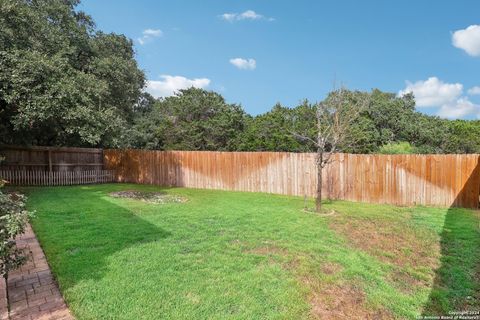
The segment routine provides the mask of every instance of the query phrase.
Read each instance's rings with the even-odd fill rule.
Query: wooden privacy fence
[[[9,185],[38,186],[48,186],[71,185],[89,184],[98,183],[115,182],[115,177],[113,170],[97,170],[75,171],[55,171],[51,172],[45,171],[31,171],[9,170],[0,170],[0,177],[8,182]]]
[[[315,196],[317,181],[315,162],[315,154],[307,153],[241,152],[154,151],[132,150],[104,150],[105,167],[116,171],[116,180],[122,182],[144,183],[171,186],[214,189],[261,192],[303,196]],[[480,180],[479,155],[370,155],[336,154],[333,158],[333,162],[326,167],[323,177],[323,191],[326,198],[401,205],[416,205],[414,204],[477,208],[479,202]]]
[[[12,185],[32,185],[41,186],[71,185],[110,182],[116,181],[113,171],[107,170],[103,170],[103,149],[87,148],[45,147],[36,146],[32,147],[0,145],[0,155],[3,159],[0,163],[0,179],[6,180]]]
[[[4,161],[0,163],[0,169],[5,170],[38,171],[74,171],[99,170],[103,169],[103,149],[87,148],[46,147],[33,146],[35,147],[11,146],[2,145],[0,148],[0,156],[6,157]]]

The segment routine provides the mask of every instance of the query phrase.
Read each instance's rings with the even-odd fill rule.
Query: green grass
[[[29,196],[29,207],[36,210],[37,216],[32,223],[66,300],[77,319],[297,319],[319,317],[374,315],[387,318],[413,318],[421,314],[439,314],[450,310],[479,309],[480,239],[478,212],[464,209],[408,208],[337,201],[325,203],[325,207],[337,211],[332,217],[302,212],[303,199],[278,195],[186,189],[162,189],[151,186],[112,184],[106,185],[25,189]],[[141,201],[109,197],[108,192],[129,189],[164,192],[189,198],[187,203],[149,204]]]

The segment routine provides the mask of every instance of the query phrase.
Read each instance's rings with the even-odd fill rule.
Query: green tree
[[[130,146],[140,148],[174,150],[223,150],[227,151],[237,150],[239,135],[243,130],[247,116],[240,105],[226,103],[223,97],[217,93],[193,87],[181,90],[173,96],[158,100],[153,105],[151,111],[146,112],[135,120],[135,124],[130,132]]]
[[[413,95],[408,95],[399,97],[391,93],[386,93],[374,88],[369,94],[370,98],[368,107],[361,114],[358,120],[352,127],[352,134],[357,142],[348,148],[342,148],[343,152],[364,153],[368,153],[377,152],[385,146],[395,145],[404,142],[409,143],[416,152],[431,153],[441,153],[445,152],[445,143],[448,139],[448,127],[446,121],[434,116],[425,115],[415,110],[415,101]],[[356,95],[363,95],[367,93],[358,92]]]
[[[395,143],[389,143],[381,147],[378,152],[381,154],[410,154],[415,153],[415,148],[408,142],[397,142]]]
[[[141,94],[145,79],[135,60],[132,42],[123,35],[107,34],[96,30],[92,19],[84,13],[75,9],[80,1],[72,0],[1,0],[0,5],[0,85],[0,124],[1,142],[6,143],[83,146],[115,146],[121,144],[121,134],[134,115],[134,106]]]
[[[448,137],[443,145],[444,151],[448,153],[480,153],[480,121],[476,120],[475,121],[457,120],[452,121],[447,121],[448,126]]]
[[[311,104],[306,100],[293,109],[285,107],[280,104],[276,104],[269,112],[249,119],[240,140],[239,149],[245,151],[274,151],[297,152],[313,152],[315,148],[314,144],[309,141],[302,143],[295,138],[293,134],[295,132],[313,138],[315,137],[315,106]]]

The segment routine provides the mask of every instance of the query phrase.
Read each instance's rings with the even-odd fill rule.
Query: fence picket
[[[11,185],[40,186],[50,186],[71,185],[88,184],[97,183],[114,182],[115,176],[111,170],[91,170],[78,172],[70,172],[66,171],[60,172],[32,171],[20,170],[0,170],[0,179],[6,180]]]
[[[104,150],[104,158],[105,168],[114,170],[112,181],[136,183],[145,183],[168,186],[274,193],[303,196],[315,196],[317,181],[315,159],[315,154],[306,154],[275,152],[232,152],[116,150]],[[416,205],[459,206],[477,208],[479,204],[480,182],[480,154],[460,155],[385,155],[333,154],[331,163],[325,168],[323,190],[325,198],[403,205]]]

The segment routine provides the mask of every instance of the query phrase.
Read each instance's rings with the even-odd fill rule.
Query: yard
[[[25,188],[29,196],[29,207],[38,213],[32,224],[69,307],[78,319],[220,319],[379,318],[413,318],[421,314],[441,314],[451,310],[478,310],[480,306],[480,213],[472,210],[363,204],[342,201],[326,202],[325,207],[335,212],[330,216],[321,216],[303,211],[303,198],[277,195],[176,188],[168,189],[142,185],[110,184],[104,185],[69,187]],[[110,192],[123,190],[160,191],[188,201],[154,204],[143,201],[111,197]]]

